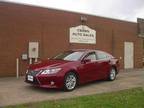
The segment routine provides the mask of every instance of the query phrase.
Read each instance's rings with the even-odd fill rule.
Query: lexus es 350
[[[97,80],[107,80],[107,79],[111,81],[115,80],[117,73],[118,75],[119,67],[119,63],[118,59],[117,59],[111,55],[103,51],[97,50],[81,49],[77,49],[75,50],[71,50],[63,52],[54,57],[47,60],[40,61],[36,63],[29,65],[26,75],[25,81],[35,86],[46,88],[62,88],[67,91],[71,91],[75,89],[77,85],[83,84],[89,82]]]

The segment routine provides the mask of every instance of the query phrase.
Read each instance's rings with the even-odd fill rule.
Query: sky
[[[143,18],[144,20],[144,0],[0,0],[1,1],[14,2],[24,4],[34,5],[37,6],[51,8],[57,9],[70,11],[84,13],[92,15],[100,16],[117,19],[129,21],[134,22],[138,21],[137,20],[137,18]]]

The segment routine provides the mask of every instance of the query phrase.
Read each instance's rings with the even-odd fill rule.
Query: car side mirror
[[[86,64],[85,63],[91,62],[91,59],[84,59],[83,58],[82,63]]]

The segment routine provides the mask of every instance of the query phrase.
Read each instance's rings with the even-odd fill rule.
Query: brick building
[[[106,51],[114,55],[115,57],[120,58],[121,68],[127,68],[126,64],[130,63],[132,68],[142,68],[143,44],[143,39],[138,37],[137,28],[137,23],[130,22],[107,18],[91,15],[84,14],[52,9],[44,8],[33,6],[24,5],[12,3],[0,2],[0,62],[1,60],[0,67],[0,77],[5,76],[14,76],[16,73],[16,58],[19,58],[19,65],[20,75],[25,75],[26,68],[29,62],[29,57],[26,61],[22,59],[22,55],[28,55],[28,50],[29,42],[39,42],[39,59],[45,59],[51,57],[60,52],[65,50],[72,49],[80,48],[89,49],[98,49]],[[96,31],[96,44],[92,44],[72,43],[69,42],[69,29],[80,25],[85,25],[91,28]],[[82,21],[82,16],[85,21]]]

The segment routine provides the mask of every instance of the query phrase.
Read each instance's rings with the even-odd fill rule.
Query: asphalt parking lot
[[[60,90],[50,89],[45,89],[37,88],[25,83],[24,81],[24,77],[20,77],[19,79],[13,78],[15,77],[4,78],[0,78],[0,106],[3,106],[12,105],[25,103],[34,102],[48,100],[53,100],[60,99],[69,98],[77,96],[87,95],[101,93],[116,91],[137,87],[144,87],[144,69],[136,69],[132,70],[121,70],[116,80],[111,82],[109,81],[98,81],[84,85],[80,86],[75,90],[71,92],[64,92]]]

